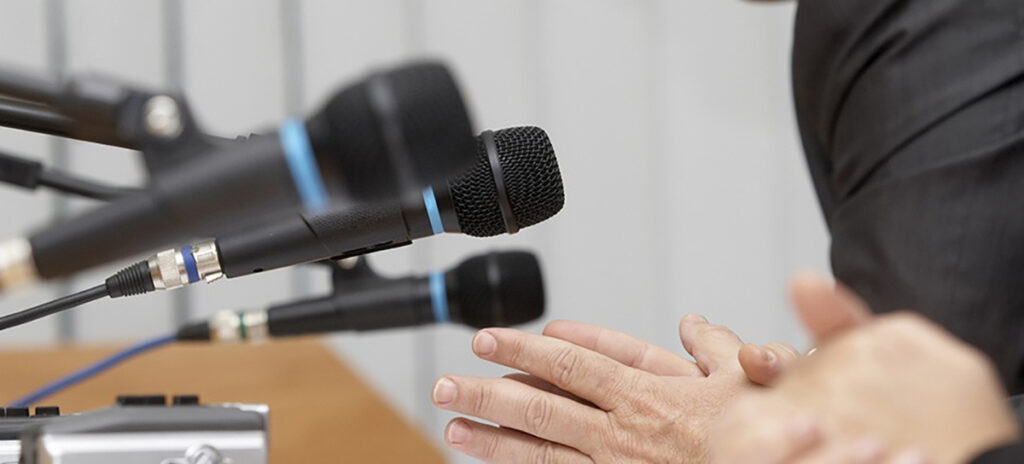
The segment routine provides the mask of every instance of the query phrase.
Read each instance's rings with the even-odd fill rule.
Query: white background
[[[417,56],[442,57],[458,72],[480,129],[535,123],[551,133],[566,186],[566,208],[555,218],[510,237],[483,240],[457,236],[437,237],[372,258],[378,269],[393,274],[451,266],[470,254],[492,249],[527,248],[541,254],[549,294],[546,319],[579,319],[615,328],[678,350],[676,323],[682,315],[694,311],[733,328],[749,341],[805,342],[789,311],[783,284],[796,268],[827,269],[827,237],[803,162],[792,113],[788,67],[794,5],[756,5],[734,0],[305,0],[161,0],[1,0],[0,5],[0,62],[49,73],[100,71],[153,87],[182,86],[204,128],[227,137],[265,130],[287,114],[312,110],[337,86],[375,67]],[[185,304],[196,317],[227,308],[256,306],[328,289],[326,274],[309,270],[272,272],[169,295],[160,294],[93,304],[62,320],[53,318],[0,334],[2,346],[50,343],[62,336],[88,342],[136,339],[170,330],[175,305]],[[443,372],[497,376],[505,371],[475,359],[468,348],[472,332],[457,326],[335,336],[330,343],[398,408],[439,442],[448,414],[434,410],[429,401],[430,385]],[[0,149],[49,161],[65,149],[68,169],[122,185],[144,182],[144,172],[136,153],[78,142],[62,144],[45,137],[0,128]],[[59,205],[54,196],[0,187],[0,236],[21,235],[50,221]],[[101,280],[113,267],[84,274],[69,282],[1,298],[0,311],[8,312]],[[94,204],[78,199],[69,204],[74,213]]]

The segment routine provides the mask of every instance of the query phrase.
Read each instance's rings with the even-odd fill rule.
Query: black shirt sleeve
[[[832,237],[831,261],[836,278],[850,286],[878,311],[910,309],[922,312],[993,357],[1008,389],[1015,394],[1024,390],[1024,111],[1024,0],[818,0],[799,2],[793,52],[793,82],[798,121],[811,172]]]
[[[988,451],[971,461],[971,464],[1017,464],[1024,463],[1024,444],[1020,443],[1017,443],[1000,447]]]

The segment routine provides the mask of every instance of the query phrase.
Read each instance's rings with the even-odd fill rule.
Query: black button
[[[175,395],[173,398],[173,405],[178,406],[190,406],[199,405],[199,399],[198,395]]]
[[[29,417],[29,408],[19,407],[8,407],[6,410],[7,417]]]
[[[56,406],[38,406],[35,410],[35,416],[60,416],[60,408]]]
[[[117,397],[117,404],[121,406],[166,406],[166,396],[162,395],[121,395]]]

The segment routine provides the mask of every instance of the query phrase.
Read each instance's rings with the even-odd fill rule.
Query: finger
[[[556,464],[593,464],[591,459],[575,449],[541,439],[515,430],[494,427],[458,417],[449,423],[445,431],[445,441],[452,448],[484,462],[497,464],[529,462]]]
[[[825,278],[813,273],[803,272],[795,275],[790,284],[790,293],[798,314],[806,328],[820,341],[824,341],[842,331],[861,325],[870,319],[870,312],[865,304],[849,290],[841,286],[837,286]]]
[[[478,378],[449,376],[439,379],[435,384],[432,395],[435,404],[443,409],[473,416],[507,427],[522,431],[541,438],[584,450],[589,449],[604,416],[603,412],[560,396],[545,392],[516,381],[504,378]]]
[[[747,423],[720,431],[718,435],[728,435],[720,438],[728,440],[716,445],[714,462],[721,464],[788,464],[821,443],[822,434],[817,422],[809,416],[799,415],[792,417],[780,427],[778,422],[751,414]]]
[[[910,450],[898,453],[886,460],[886,464],[931,464],[933,461],[923,452],[916,450]]]
[[[553,321],[545,327],[543,334],[564,340],[605,355],[630,367],[646,371],[656,375],[673,376],[704,376],[703,372],[692,362],[678,355],[620,332],[589,324],[571,321]]]
[[[491,328],[482,330],[474,337],[472,344],[474,352],[483,359],[501,364],[536,376],[562,389],[589,401],[605,410],[610,410],[628,399],[632,385],[639,381],[639,376],[648,374],[627,367],[606,356],[560,339],[526,333],[515,329]]]
[[[881,442],[873,439],[865,439],[851,442],[839,441],[820,446],[810,451],[796,460],[796,464],[879,464],[884,461],[885,451]]]
[[[680,337],[686,351],[692,355],[703,372],[708,375],[721,369],[728,370],[739,370],[738,352],[743,343],[732,331],[725,327],[711,324],[702,316],[691,314],[686,316],[681,320],[679,328]]]
[[[738,359],[740,364],[750,381],[759,385],[766,386],[772,385],[776,379],[780,375],[801,357],[795,349],[786,344],[776,343],[761,346],[747,343],[740,348]]]
[[[549,393],[555,394],[588,406],[596,408],[592,403],[577,396],[563,390],[542,379],[528,374],[518,373],[504,375],[503,378],[511,379]]]

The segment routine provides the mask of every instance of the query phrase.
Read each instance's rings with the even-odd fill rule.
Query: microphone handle
[[[414,240],[445,231],[458,232],[458,224],[449,190],[446,186],[429,189],[414,198],[407,198],[402,201],[348,204],[324,214],[296,214],[284,219],[217,238],[216,243],[223,272],[229,278],[325,259],[340,259],[407,245]]]
[[[327,297],[274,306],[267,310],[267,328],[270,336],[279,337],[346,331],[364,331],[413,326],[448,321],[446,273],[436,272],[427,277],[409,277],[397,279],[372,279],[368,282],[355,282],[351,287]]]
[[[61,277],[107,262],[124,258],[189,237],[215,236],[220,228],[228,226],[234,220],[267,214],[271,210],[295,206],[301,203],[292,179],[287,175],[289,168],[277,136],[266,136],[223,146],[221,151],[203,156],[193,163],[187,163],[156,178],[152,187],[135,195],[131,195],[60,225],[37,232],[30,237],[34,262],[38,275],[43,278]]]

